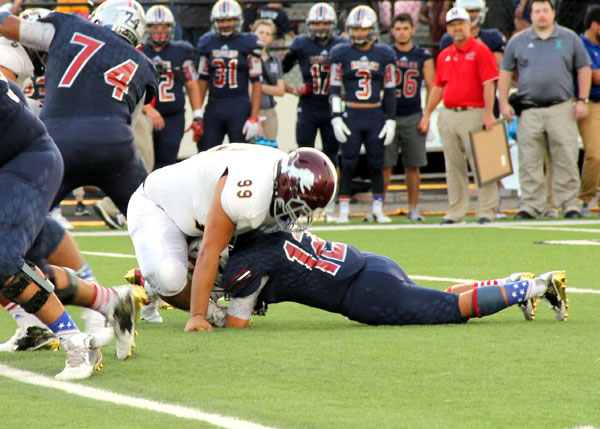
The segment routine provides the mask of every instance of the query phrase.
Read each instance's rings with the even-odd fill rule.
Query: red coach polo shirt
[[[463,47],[458,48],[453,44],[442,51],[437,58],[435,85],[443,88],[442,98],[445,106],[449,108],[466,107],[484,107],[483,90],[483,84],[499,79],[495,58],[490,49],[484,44],[471,36]]]

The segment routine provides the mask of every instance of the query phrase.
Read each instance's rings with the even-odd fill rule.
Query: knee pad
[[[2,292],[6,298],[14,302],[18,302],[27,313],[33,314],[39,311],[47,301],[50,295],[51,291],[48,290],[47,280],[42,278],[33,271],[34,270],[25,263],[24,268],[25,266],[29,269],[23,269],[16,274],[11,282],[2,287]],[[40,288],[28,301],[24,302],[17,301],[18,296],[33,282],[36,283]],[[29,275],[32,271],[34,275]]]
[[[158,294],[166,296],[172,296],[176,295],[183,290],[187,282],[187,264],[172,260],[167,260],[162,262],[158,268],[152,273],[145,277],[147,281],[149,281]]]
[[[55,292],[59,299],[63,304],[71,304],[73,300],[77,295],[78,291],[78,286],[79,278],[76,276],[74,271],[68,268],[61,268],[65,271],[68,277],[68,286],[65,288],[60,288],[56,287]]]

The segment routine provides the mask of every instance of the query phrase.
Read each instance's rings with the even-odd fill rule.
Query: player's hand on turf
[[[260,129],[259,121],[253,118],[248,118],[245,123],[243,127],[242,132],[245,136],[246,140],[249,140],[256,136],[258,136],[261,130]]]
[[[377,137],[384,140],[384,146],[390,145],[393,141],[395,136],[396,124],[395,119],[387,119],[381,131]]]
[[[295,89],[294,94],[298,96],[304,96],[308,95],[312,93],[312,85],[309,83],[305,83]]]
[[[204,128],[203,119],[200,117],[194,119],[191,125],[191,128],[193,132],[193,139],[196,143],[202,140],[204,133]]]
[[[332,118],[331,122],[334,132],[336,139],[341,143],[347,143],[347,136],[351,134],[351,132],[341,117],[340,116]]]
[[[509,122],[510,122],[514,119],[515,113],[513,107],[509,104],[500,103],[500,112],[503,118]]]
[[[145,112],[149,119],[151,120],[153,128],[157,130],[161,130],[164,128],[165,124],[164,120],[162,116],[157,110],[153,108],[148,108]]]
[[[419,132],[423,134],[427,134],[429,130],[430,126],[430,119],[429,115],[424,114],[420,120],[418,126],[418,128]]]
[[[213,329],[211,324],[207,321],[205,317],[198,315],[194,316],[191,316],[187,323],[184,329],[185,332],[202,331],[212,331]]]

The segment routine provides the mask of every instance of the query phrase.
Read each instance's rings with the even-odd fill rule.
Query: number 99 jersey
[[[262,225],[275,222],[270,213],[277,161],[287,158],[287,154],[280,150],[264,146],[243,144],[227,144],[205,151],[177,164],[156,170],[148,176],[143,186],[146,196],[164,210],[169,217],[183,233],[189,236],[201,236],[213,198],[217,183],[224,174],[228,175],[221,197],[221,205],[226,214],[236,225],[236,233],[243,233],[257,228]]]
[[[331,72],[330,91],[335,91],[337,87],[343,86],[346,102],[377,103],[381,101],[380,92],[385,88],[395,88],[395,55],[390,46],[379,44],[373,44],[369,50],[363,51],[359,50],[349,43],[343,43],[335,46],[331,51],[331,61],[332,67]]]
[[[40,117],[45,121],[51,119],[61,120],[79,118],[118,118],[120,124],[131,124],[131,115],[145,93],[147,103],[155,94],[157,75],[152,63],[144,54],[138,51],[126,40],[109,29],[85,20],[75,15],[60,13],[51,13],[39,22],[50,22],[55,28],[55,35],[50,45],[46,73],[46,94],[43,108]],[[108,123],[111,128],[119,124]]]
[[[198,72],[201,80],[210,80],[209,89],[211,98],[248,98],[248,81],[255,82],[260,81],[262,72],[260,56],[261,49],[255,35],[250,33],[240,33],[230,38],[224,38],[210,31],[199,39],[197,47],[200,58]]]

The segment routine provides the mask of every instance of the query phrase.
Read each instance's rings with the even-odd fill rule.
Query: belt
[[[470,110],[476,109],[476,107],[470,106],[458,106],[460,107],[447,108],[453,111],[458,112]]]
[[[527,108],[545,108],[562,103],[567,100],[563,100],[544,102],[537,102],[530,100],[523,99],[521,102]]]
[[[381,106],[381,103],[370,103],[350,102],[346,102],[346,106],[351,108],[364,109],[376,108]]]

